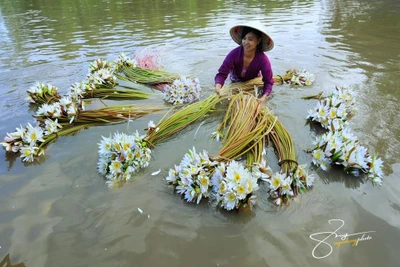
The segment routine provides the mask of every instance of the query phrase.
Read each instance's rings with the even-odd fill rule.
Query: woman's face
[[[258,44],[259,44],[260,40],[253,32],[250,32],[246,34],[242,40],[242,45],[245,51],[251,51],[256,49]]]

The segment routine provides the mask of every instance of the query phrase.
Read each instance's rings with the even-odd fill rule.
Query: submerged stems
[[[149,143],[151,147],[152,146],[185,128],[194,122],[202,118],[213,109],[216,104],[217,104],[228,97],[220,97],[216,94],[212,94],[204,100],[191,104],[185,106],[181,109],[171,115],[172,116],[167,117],[168,112],[160,121],[155,128],[149,129],[145,141]],[[170,112],[173,110],[171,108]]]

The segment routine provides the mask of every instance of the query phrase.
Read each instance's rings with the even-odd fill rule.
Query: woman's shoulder
[[[269,58],[268,57],[263,51],[259,50],[257,50],[257,56],[259,59],[260,60],[264,62],[266,61],[269,62]]]
[[[238,47],[237,47],[231,50],[226,57],[226,59],[231,60],[236,62],[239,59],[242,52],[241,51],[241,46],[240,46]]]

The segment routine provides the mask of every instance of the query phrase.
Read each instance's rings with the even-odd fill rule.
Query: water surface
[[[205,96],[211,93],[214,75],[225,56],[235,45],[227,32],[234,24],[252,20],[262,21],[275,42],[275,48],[268,53],[275,74],[284,74],[288,68],[307,69],[318,77],[313,86],[307,88],[273,87],[274,97],[267,103],[292,135],[300,163],[311,163],[311,157],[305,152],[318,132],[306,124],[307,110],[314,106],[316,102],[303,100],[301,96],[332,92],[336,86],[349,85],[354,87],[357,97],[357,113],[350,121],[350,127],[370,152],[377,152],[385,162],[385,179],[382,187],[374,187],[362,179],[345,175],[339,168],[326,172],[314,170],[317,179],[313,190],[300,196],[287,207],[276,208],[266,196],[266,188],[261,185],[257,207],[251,213],[241,214],[216,210],[205,202],[198,205],[185,203],[163,180],[171,166],[180,162],[184,153],[193,146],[214,153],[220,148],[216,143],[210,143],[210,137],[222,115],[209,116],[194,137],[198,123],[154,148],[151,165],[139,173],[134,180],[117,189],[108,188],[103,177],[97,174],[97,144],[102,136],[118,131],[129,133],[139,129],[142,133],[149,120],[158,121],[163,114],[148,115],[132,123],[90,128],[75,135],[61,138],[46,149],[46,157],[37,164],[26,164],[0,149],[0,260],[9,253],[13,263],[23,262],[28,266],[349,266],[399,266],[400,260],[397,247],[400,239],[400,155],[399,150],[400,130],[398,77],[400,73],[400,4],[397,0],[379,1],[247,1],[207,0],[197,1],[169,0],[161,1],[75,0],[0,0],[0,132],[4,135],[20,125],[33,122],[32,111],[24,101],[27,89],[38,80],[56,85],[64,95],[71,84],[84,79],[90,62],[100,57],[113,60],[122,52],[130,55],[143,49],[155,49],[160,52],[166,71],[199,76]],[[355,248],[348,244],[334,249],[328,257],[318,260],[311,255],[317,243],[308,237],[313,233],[336,230],[338,224],[329,224],[328,220],[336,218],[345,222],[340,234],[373,231],[371,240],[360,242]],[[143,102],[150,105],[162,104],[161,96]],[[273,167],[277,169],[275,155],[269,155]],[[327,246],[317,250],[321,255],[330,251]],[[159,176],[150,176],[157,169],[163,170]]]

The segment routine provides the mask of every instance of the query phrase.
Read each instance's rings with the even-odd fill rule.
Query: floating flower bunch
[[[169,183],[175,186],[178,193],[185,196],[184,197],[188,202],[192,202],[196,201],[197,205],[201,200],[203,198],[208,198],[211,192],[212,186],[210,179],[212,173],[217,162],[211,161],[206,151],[199,153],[196,152],[195,147],[185,154],[180,164],[169,170],[169,173],[166,179]]]
[[[50,103],[59,100],[61,97],[58,92],[57,87],[54,86],[50,84],[46,84],[41,82],[37,82],[34,86],[31,87],[27,90],[28,96],[26,99],[27,102],[37,104]]]
[[[116,70],[132,66],[135,66],[133,61],[124,55],[122,53],[118,60],[113,63],[99,59],[91,63],[87,79],[81,82],[72,84],[69,90],[69,95],[72,99],[77,100],[83,98],[99,98],[122,99],[148,99],[148,94],[144,92],[139,88],[133,84],[125,85],[123,86],[130,89],[116,88],[114,87],[118,84]]]
[[[346,121],[349,115],[355,112],[354,106],[355,102],[354,97],[350,89],[345,87],[336,87],[336,90],[329,96],[319,100],[315,108],[308,111],[307,119],[316,122],[320,123],[323,128],[329,129],[331,122],[336,119],[339,119],[343,121]]]
[[[300,71],[295,69],[288,69],[284,75],[277,75],[273,76],[274,82],[276,84],[289,84],[296,85],[309,86],[313,84],[315,80],[315,75],[308,72],[308,71],[304,70]]]
[[[186,103],[190,103],[199,99],[201,92],[201,90],[198,78],[193,78],[195,79],[184,77],[186,76],[181,76],[180,78],[175,80],[171,85],[167,85],[164,87],[163,98],[166,101],[174,105],[180,105]]]
[[[36,112],[35,117],[40,120],[44,120],[48,118],[55,119],[60,119],[60,121],[72,123],[77,115],[79,111],[84,109],[83,105],[80,105],[79,102],[74,101],[69,97],[62,97],[59,101],[51,104],[47,104],[45,103],[40,106]]]
[[[106,87],[107,88],[111,88],[118,84],[117,82],[117,78],[114,73],[115,73],[115,65],[111,62],[100,58],[94,61],[95,62],[90,63],[89,70],[87,77],[88,83],[90,84],[90,88],[102,88]]]
[[[310,73],[306,70],[299,71],[295,70],[294,70],[291,77],[290,81],[288,81],[289,84],[306,86],[310,86],[315,80],[315,75]]]
[[[255,200],[254,192],[259,188],[257,182],[262,176],[258,168],[254,173],[248,170],[244,165],[236,161],[225,161],[218,162],[211,159],[207,152],[197,153],[194,147],[185,154],[183,159],[180,164],[169,170],[169,173],[166,179],[169,183],[175,186],[178,193],[184,196],[187,201],[199,203],[203,198],[207,198],[211,196],[217,201],[217,205],[227,210],[238,209],[248,204],[254,204]]]
[[[45,154],[42,148],[47,139],[53,134],[59,132],[62,127],[57,120],[46,119],[43,123],[39,123],[35,126],[33,126],[29,123],[24,127],[16,128],[16,131],[11,133],[7,133],[4,140],[1,144],[6,151],[17,153],[20,152],[20,156],[23,161],[32,162],[34,161],[35,157]]]
[[[114,61],[115,68],[117,71],[121,71],[125,68],[129,68],[136,67],[137,65],[137,61],[127,56],[123,53],[120,53],[118,58]]]
[[[306,170],[306,165],[298,165],[296,169],[292,172],[288,174],[283,172],[277,172],[274,174],[269,176],[267,179],[263,178],[263,180],[268,181],[270,186],[270,194],[273,199],[275,204],[279,206],[280,205],[287,202],[291,198],[297,196],[300,192],[304,192],[312,187],[315,179],[313,175],[309,174]]]
[[[89,64],[89,74],[92,74],[102,69],[108,69],[113,70],[115,69],[115,65],[111,62],[107,60],[101,59],[103,58],[99,58]]]
[[[213,191],[218,204],[224,209],[229,210],[238,209],[249,204],[254,205],[256,196],[252,194],[259,189],[257,181],[259,179],[243,165],[236,161],[233,160],[226,163],[226,164],[222,162],[218,164],[212,177]]]
[[[151,158],[151,150],[147,148],[145,142],[143,141],[144,135],[140,135],[137,131],[133,134],[129,135],[122,133],[114,133],[113,137],[103,137],[99,144],[99,154],[98,169],[99,173],[105,176],[111,183],[130,180],[139,169],[147,167]]]
[[[341,165],[344,167],[344,171],[354,176],[358,176],[362,173],[366,174],[373,184],[381,185],[383,181],[383,161],[375,155],[371,157],[364,146],[360,145],[359,141],[355,135],[345,125],[340,119],[336,119],[332,123],[330,131],[317,138],[314,142],[315,147],[311,150],[313,157],[313,164],[326,171],[332,165]]]

